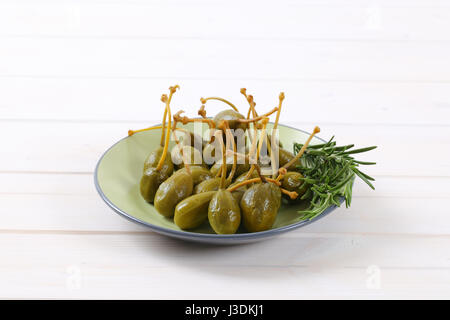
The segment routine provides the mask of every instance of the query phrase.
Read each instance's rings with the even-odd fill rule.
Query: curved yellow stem
[[[263,127],[260,136],[260,138],[256,152],[255,161],[257,162],[259,157],[260,151],[261,148],[264,140],[263,138],[265,134],[266,126],[268,122],[268,118],[264,118],[263,121]],[[248,179],[252,174],[257,165],[258,164],[252,164],[250,169],[246,176],[246,179]],[[252,143],[252,147],[249,153],[251,157],[253,155],[256,144],[256,134],[255,136],[254,143]]]
[[[261,182],[261,178],[258,177],[258,178],[249,179],[232,186],[227,189],[228,191],[232,192],[236,190],[245,185],[258,182]],[[280,182],[270,178],[265,178],[267,181],[276,184],[278,187],[280,184]]]
[[[262,182],[266,183],[267,181],[267,179],[261,174],[261,170],[259,165],[255,164],[254,166],[257,171],[257,173]]]
[[[285,189],[281,188],[280,189],[282,193],[287,195],[293,200],[297,198],[298,197],[298,193],[294,191],[289,191]]]
[[[142,129],[136,130],[129,130],[128,133],[129,136],[134,135],[136,133],[147,131],[149,131],[157,129],[162,129],[162,125],[159,125],[155,126]],[[171,129],[174,130],[181,131],[186,133],[190,132],[186,130],[181,128],[175,128],[175,129]],[[172,127],[173,128],[173,124]]]
[[[255,165],[253,164],[252,163],[251,167],[247,173],[245,177],[245,179],[249,179],[253,173],[254,169],[255,169]]]
[[[272,130],[272,134],[273,134],[273,130],[277,129],[277,127],[279,120],[280,115],[282,106],[282,103],[285,98],[285,96],[284,92],[281,92],[279,96],[279,104],[277,113],[275,122]]]
[[[185,125],[192,122],[197,122],[208,123],[208,126],[211,128],[215,128],[215,124],[213,120],[208,118],[190,118],[185,116],[181,116],[181,115],[185,111],[181,110],[174,115],[174,119],[178,122],[184,123],[182,124]]]
[[[168,124],[166,132],[164,147],[162,155],[160,159],[156,168],[156,170],[160,171],[162,167],[164,162],[167,155],[169,142],[170,138],[171,121],[172,115],[171,117],[170,103],[173,95],[179,87],[177,84],[176,86],[172,87],[169,88],[170,92],[169,97],[167,100],[166,104],[166,108],[168,112]]]
[[[285,98],[285,94],[282,91],[279,95],[279,104],[274,125],[272,129],[272,132],[271,136],[273,140],[275,136],[275,131],[277,128],[279,122],[280,112],[281,114],[282,103]],[[270,144],[268,140],[267,146],[268,144],[268,148],[270,155],[271,159],[272,177],[274,178],[276,175],[276,173],[274,153],[271,146],[271,142]]]
[[[279,171],[279,174],[277,178],[275,179],[278,181],[279,181],[284,178],[285,174],[286,176],[287,170],[285,168],[281,168],[277,171]]]
[[[253,97],[252,95],[247,95],[246,90],[246,88],[241,88],[240,91],[240,93],[244,95],[249,104],[249,108],[247,114],[247,119],[251,118],[250,117],[250,113],[252,113],[253,117],[257,117],[258,115],[255,109],[255,107],[256,103],[254,102]]]
[[[277,106],[270,111],[262,115],[255,118],[247,119],[237,119],[237,121],[243,123],[247,123],[256,122],[262,120],[264,118],[268,117],[272,114],[278,110]]]
[[[320,132],[320,128],[317,126],[316,126],[313,131],[313,132],[309,137],[296,156],[283,166],[282,168],[288,168],[299,159],[300,159],[303,154],[308,146],[314,135]]]
[[[165,139],[165,134],[166,134],[165,130],[167,115],[167,102],[168,98],[166,94],[163,94],[161,97],[161,101],[165,103],[164,113],[163,116],[162,125],[162,129],[160,141],[160,146],[163,147]]]
[[[136,130],[128,130],[128,135],[131,136],[135,134],[135,133],[147,131],[158,129],[161,129],[162,127],[160,124],[159,126],[155,126],[142,129]]]
[[[218,131],[216,139],[218,138],[221,146],[222,152],[222,161],[221,172],[220,189],[222,189],[225,187],[226,175],[227,168],[226,157],[226,152],[225,145],[223,140],[223,136],[221,131]]]
[[[202,98],[199,100],[203,103],[201,104],[207,104],[205,103],[209,100],[217,100],[225,103],[235,110],[237,112],[239,112],[238,108],[233,104],[227,100],[219,97],[209,97],[207,98]]]
[[[227,140],[230,140],[232,145],[233,151],[233,162],[231,171],[228,177],[226,182],[228,186],[231,183],[233,178],[236,171],[237,163],[237,154],[236,150],[237,150],[233,135],[232,134],[227,120],[225,120],[224,123],[225,131],[227,136]]]
[[[266,129],[269,118],[264,118],[262,122],[263,123],[263,127],[260,136],[260,138],[257,150],[256,160],[258,160],[262,146],[265,140],[266,134]]]

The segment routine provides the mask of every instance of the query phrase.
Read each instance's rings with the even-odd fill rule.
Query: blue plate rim
[[[130,136],[126,136],[115,143],[105,151],[97,162],[94,173],[94,183],[97,191],[102,199],[114,212],[127,219],[138,224],[143,225],[159,233],[182,239],[204,240],[227,241],[237,241],[255,239],[260,239],[273,236],[308,225],[324,217],[337,208],[337,206],[333,205],[327,208],[323,213],[312,219],[301,221],[285,226],[269,230],[251,233],[243,233],[226,235],[218,234],[210,234],[170,229],[158,226],[137,218],[127,213],[116,206],[103,192],[99,184],[98,177],[98,170],[101,163],[106,154],[113,148],[124,140],[130,138]],[[309,135],[311,134],[301,129],[282,124],[278,125],[294,130],[299,131],[305,134]],[[327,141],[317,136],[314,137],[325,143]],[[341,205],[345,199],[341,199]]]

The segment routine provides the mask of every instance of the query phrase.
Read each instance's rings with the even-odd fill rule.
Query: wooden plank
[[[251,39],[255,38],[305,40],[317,39],[336,40],[401,40],[405,41],[418,40],[450,40],[449,35],[447,31],[450,27],[450,7],[433,7],[433,3],[423,2],[421,7],[412,6],[405,2],[393,7],[386,3],[360,3],[354,2],[349,5],[342,1],[317,4],[313,2],[305,4],[288,1],[279,1],[276,6],[269,2],[206,2],[159,2],[155,3],[141,2],[70,3],[62,2],[16,4],[6,3],[0,4],[0,36],[7,37],[135,37],[164,38],[236,38]],[[257,15],[254,9],[257,5]]]
[[[382,272],[382,285],[379,289],[371,284],[370,269],[361,270],[339,268],[315,269],[298,268],[242,267],[238,268],[220,267],[211,268],[207,267],[171,267],[131,266],[117,268],[113,266],[97,267],[87,262],[83,269],[73,264],[41,267],[30,274],[27,268],[18,268],[25,277],[12,270],[1,270],[5,273],[1,277],[7,279],[11,286],[0,288],[1,298],[56,299],[172,299],[227,299],[300,299],[442,299],[448,298],[448,269],[443,269],[387,269]],[[216,291],[211,289],[211,283],[215,284]],[[81,277],[77,276],[80,269]]]
[[[176,5],[188,5],[192,6],[211,5],[215,5],[219,7],[225,3],[236,6],[242,2],[238,0],[167,0],[163,2],[159,0],[67,0],[64,2],[68,5],[89,4],[102,5],[116,5],[129,6],[138,5],[163,6],[167,4]],[[373,0],[285,0],[279,0],[280,5],[284,5],[306,7],[314,6],[323,7],[366,7],[374,4]],[[397,7],[409,8],[412,7],[421,7],[425,8],[436,7],[440,7],[445,8],[450,6],[446,0],[377,0],[376,4],[386,8]],[[27,5],[35,3],[33,0],[3,0],[2,3],[6,4]],[[244,5],[260,4],[267,5],[272,2],[269,0],[247,0]],[[43,4],[55,4],[59,5],[61,1],[55,0],[39,0]]]
[[[232,101],[242,110],[247,109],[247,103],[239,92],[240,87],[247,87],[248,91],[253,94],[259,110],[266,110],[275,105],[280,91],[285,91],[286,97],[280,121],[287,121],[295,115],[299,121],[306,123],[317,121],[324,124],[333,123],[346,123],[396,125],[400,124],[417,125],[450,125],[450,99],[448,93],[450,89],[450,83],[394,83],[316,82],[221,80],[214,81],[169,79],[165,80],[139,79],[104,79],[0,78],[0,87],[3,88],[0,104],[0,119],[54,120],[89,121],[146,121],[155,123],[161,120],[162,105],[159,100],[162,93],[167,91],[168,86],[174,83],[180,84],[181,90],[174,98],[175,105],[193,113],[200,106],[199,97],[214,96],[222,96]],[[219,103],[210,102],[207,109],[209,114],[213,115],[224,106]],[[158,112],[153,111],[160,107]]]
[[[101,201],[94,187],[91,175],[37,174],[1,174],[0,178],[3,182],[0,192],[0,203],[2,203],[2,226],[0,232],[7,232],[12,230],[43,231],[92,232],[150,232],[145,227],[134,224],[118,216]],[[290,234],[295,237],[310,233],[327,234],[385,234],[392,235],[407,234],[421,236],[450,235],[446,205],[450,197],[448,178],[399,178],[381,177],[376,183],[377,189],[375,193],[358,181],[354,188],[354,199],[350,209],[342,208],[320,221]]]
[[[448,210],[445,209],[449,198],[385,198],[373,196],[369,198],[354,197],[352,205],[349,209],[340,208],[327,217],[317,222],[292,233],[294,237],[309,233],[330,234],[390,234],[399,235],[408,234],[420,236],[450,234],[450,228],[448,222]],[[136,225],[117,215],[110,209],[94,194],[87,196],[73,196],[40,194],[28,195],[1,194],[0,199],[2,206],[2,224],[0,232],[5,232],[9,230],[25,230],[81,232],[152,232],[142,226]]]
[[[450,51],[450,43],[440,43],[430,42],[425,46],[414,43],[405,43],[391,42],[387,43],[333,42],[297,42],[289,40],[279,40],[275,41],[259,40],[245,41],[232,39],[218,40],[179,39],[175,40],[159,39],[92,39],[76,38],[47,39],[10,38],[0,41],[0,77],[26,76],[35,77],[103,77],[170,79],[233,79],[250,80],[254,79],[267,80],[310,80],[395,81],[449,81],[450,67],[447,61]]]
[[[250,245],[227,247],[207,247],[176,241],[153,235],[55,235],[1,234],[0,239],[2,258],[0,282],[9,286],[0,286],[0,297],[28,297],[51,298],[59,297],[86,298],[174,298],[223,298],[232,296],[238,298],[370,297],[374,298],[403,297],[446,297],[449,293],[449,271],[448,247],[450,243],[448,238],[432,239],[423,238],[417,239],[380,236],[349,237],[345,238],[305,236],[297,241],[291,238],[280,238]],[[212,283],[221,290],[211,290]]]
[[[29,194],[40,195],[91,196],[95,194],[94,180],[92,174],[50,174],[30,173],[26,172],[20,173],[9,173],[0,173],[0,181],[3,181],[0,185],[0,195],[6,195],[10,194],[19,195],[24,195]]]
[[[4,140],[0,155],[0,171],[79,172],[93,172],[96,164],[103,152],[114,143],[125,136],[128,129],[146,126],[152,123],[139,125],[135,123],[107,123],[47,122],[22,122],[3,122],[0,128],[0,135],[9,138]],[[388,130],[386,126],[349,125],[327,124],[322,126],[321,122],[306,124],[294,120],[284,122],[285,124],[310,131],[316,124],[322,127],[321,137],[328,139],[334,134],[339,145],[353,143],[360,147],[374,145],[378,145],[379,149],[358,156],[359,160],[377,161],[378,165],[367,168],[367,173],[375,176],[379,175],[434,176],[448,176],[448,159],[450,147],[450,127],[437,126],[433,127],[417,128],[413,126],[398,126]],[[292,114],[291,119],[300,119],[298,115]],[[285,113],[285,117],[289,117],[289,113]]]

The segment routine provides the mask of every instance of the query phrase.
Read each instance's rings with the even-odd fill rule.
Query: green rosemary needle
[[[351,203],[353,182],[357,176],[366,183],[370,188],[375,189],[371,182],[376,180],[358,169],[359,165],[373,165],[377,163],[369,162],[355,160],[351,155],[366,152],[375,149],[377,146],[350,150],[355,145],[337,146],[333,136],[327,143],[308,146],[300,161],[298,168],[304,177],[302,180],[309,186],[308,190],[301,198],[302,200],[309,199],[311,205],[305,210],[299,211],[302,220],[310,220],[316,217],[322,213],[329,207],[333,205],[340,206],[343,197],[347,208]],[[294,143],[294,154],[298,153],[304,144]]]

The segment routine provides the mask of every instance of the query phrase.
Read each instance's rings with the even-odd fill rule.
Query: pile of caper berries
[[[258,115],[253,97],[247,94],[245,89],[240,89],[249,105],[246,117],[233,104],[222,98],[215,97],[201,98],[202,105],[198,113],[201,118],[191,118],[182,115],[183,110],[172,115],[170,104],[173,95],[180,86],[169,87],[169,95],[163,94],[161,99],[165,106],[162,125],[134,131],[130,130],[129,135],[142,131],[161,129],[161,137],[160,146],[149,154],[145,161],[140,186],[140,192],[143,198],[154,206],[158,213],[168,218],[172,218],[178,227],[185,230],[193,229],[208,221],[212,229],[218,234],[235,234],[241,225],[248,232],[264,231],[272,228],[282,202],[282,196],[294,203],[299,196],[305,193],[307,186],[303,181],[303,177],[297,168],[301,156],[314,135],[320,130],[317,126],[297,155],[285,150],[279,143],[274,149],[274,132],[277,127],[284,95],[280,93],[278,106],[263,115]],[[208,141],[177,125],[184,125],[191,122],[202,122],[208,124],[211,133]],[[217,100],[228,104],[227,108],[211,118],[206,117],[205,105],[208,100]],[[237,152],[236,139],[231,132],[242,129],[251,146],[242,153]],[[270,156],[272,172],[262,174],[260,155],[263,149]],[[209,164],[203,161],[195,164],[194,159],[202,158],[206,152],[217,155],[217,161]],[[272,113],[277,115],[271,133],[267,132],[266,126]],[[177,152],[169,152],[168,148],[171,135],[175,139]],[[278,163],[275,167],[274,152],[278,152]],[[175,162],[173,153],[179,157]]]

